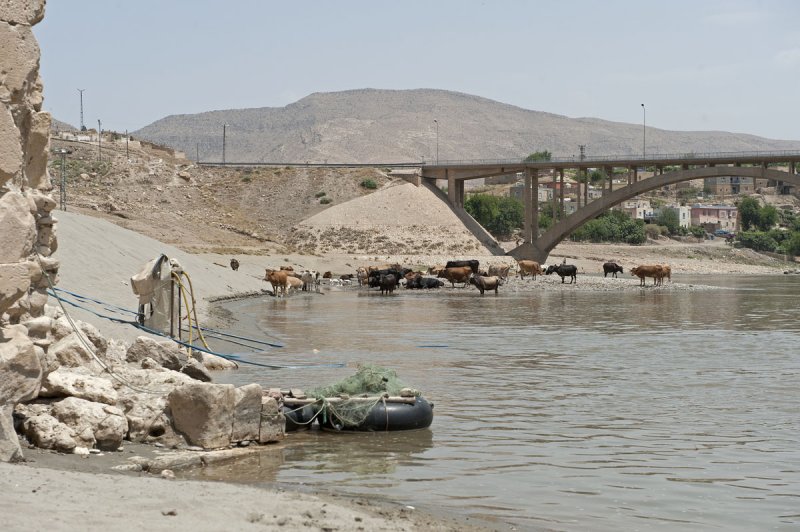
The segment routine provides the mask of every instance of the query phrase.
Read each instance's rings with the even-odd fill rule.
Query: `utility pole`
[[[437,119],[434,119],[434,123],[436,124],[436,163],[438,166],[439,162],[439,124]]]
[[[646,156],[646,109],[645,104],[642,103],[641,106],[643,110],[643,160]]]
[[[226,129],[228,125],[229,124],[223,124],[223,133],[222,154],[222,164],[224,165],[226,162]]]
[[[196,163],[199,163],[199,142],[197,142],[196,145]]]
[[[128,132],[127,128],[125,132],[126,140],[126,160],[130,161],[129,156],[129,139]]]
[[[102,135],[101,121],[102,120],[98,119],[98,161],[100,162],[102,161],[101,148],[101,133]]]
[[[83,93],[86,89],[76,89],[79,91],[80,95],[80,131],[85,132],[87,128],[86,127],[84,123],[83,99]]]
[[[61,210],[65,211],[67,210],[66,203],[66,155],[72,152],[66,149],[62,148],[56,151],[61,155],[61,172],[60,195],[60,206]]]

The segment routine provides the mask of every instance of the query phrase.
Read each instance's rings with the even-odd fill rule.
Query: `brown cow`
[[[477,287],[481,294],[484,295],[484,290],[494,290],[495,294],[498,294],[498,288],[504,282],[498,276],[487,276],[475,275],[470,278],[469,282]]]
[[[663,277],[666,277],[671,283],[671,269],[670,265],[666,264],[661,264],[663,270],[663,274],[662,278],[659,283],[661,285],[663,281]]]
[[[520,278],[524,279],[525,275],[531,275],[534,280],[536,279],[536,275],[543,275],[544,273],[541,268],[541,266],[538,262],[531,260],[517,260]]]
[[[464,283],[462,288],[466,286],[472,274],[472,269],[468,266],[463,267],[455,267],[447,268],[439,273],[437,277],[444,278],[451,282],[453,289],[455,286],[455,282]]]
[[[646,277],[652,277],[654,281],[653,285],[660,284],[665,274],[663,266],[659,264],[653,265],[640,265],[630,269],[631,275],[639,277],[640,281],[640,286],[646,286]]]
[[[488,276],[495,276],[505,281],[507,279],[510,269],[510,265],[490,265],[488,269]]]
[[[433,266],[428,267],[428,274],[439,276],[438,275],[446,268],[442,265],[437,265]]]
[[[274,295],[279,298],[281,295],[286,296],[287,290],[288,276],[286,272],[284,271],[270,269],[266,269],[265,277],[264,280],[269,282],[273,287]]]

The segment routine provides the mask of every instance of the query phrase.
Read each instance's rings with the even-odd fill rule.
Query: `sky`
[[[778,139],[800,141],[800,3],[794,0],[583,0],[452,0],[359,1],[182,0],[48,0],[44,21],[33,28],[41,49],[41,72],[45,89],[44,109],[60,120],[80,126],[80,89],[83,89],[84,125],[131,132],[169,115],[198,113],[214,110],[285,106],[313,93],[366,88],[389,89],[431,88],[462,92],[529,109],[573,117],[590,117],[679,131],[728,131]]]

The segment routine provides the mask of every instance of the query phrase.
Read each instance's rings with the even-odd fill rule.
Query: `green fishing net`
[[[419,396],[421,392],[408,388],[397,376],[395,371],[375,365],[359,365],[355,374],[331,385],[311,390],[308,395],[319,399],[342,398],[336,401],[323,401],[322,405],[324,418],[329,416],[333,421],[334,425],[353,428],[363,424],[373,407],[380,402],[384,394],[391,396],[408,395]]]

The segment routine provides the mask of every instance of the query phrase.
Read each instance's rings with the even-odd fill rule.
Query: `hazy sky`
[[[546,1],[390,1],[128,0],[48,0],[45,20],[34,28],[42,53],[41,71],[45,86],[45,107],[54,117],[77,126],[80,122],[79,88],[84,89],[84,123],[93,128],[101,118],[104,129],[133,131],[165,116],[223,109],[284,106],[312,93],[364,88],[398,89],[429,88],[459,91],[537,111],[642,124],[645,103],[647,125],[670,130],[720,130],[800,141],[800,3],[794,0]]]

